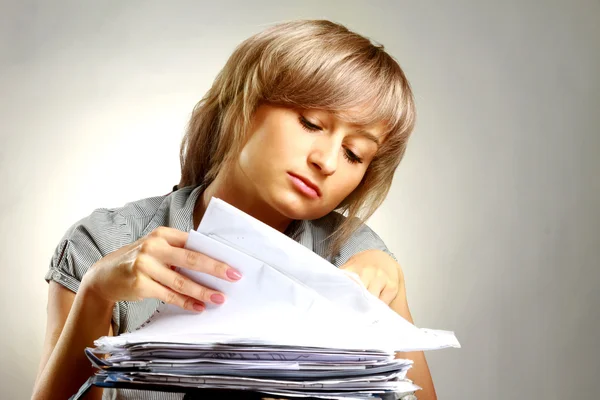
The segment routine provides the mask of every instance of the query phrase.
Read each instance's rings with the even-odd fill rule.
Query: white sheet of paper
[[[145,327],[137,331],[97,341],[97,345],[115,346],[148,341],[192,343],[208,343],[212,341],[255,342],[270,344],[357,349],[385,349],[391,351],[408,351],[460,346],[452,332],[419,329],[402,318],[342,271],[292,239],[219,199],[212,198],[197,232],[191,231],[186,246],[237,268],[244,275],[240,281],[231,283],[203,273],[182,269],[178,270],[198,282],[223,292],[227,297],[225,304],[219,306],[209,305],[203,313],[193,313],[168,305],[162,306]]]

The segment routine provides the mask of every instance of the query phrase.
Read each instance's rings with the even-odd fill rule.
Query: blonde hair
[[[329,254],[335,254],[358,226],[369,218],[382,203],[390,188],[394,173],[404,154],[409,136],[415,124],[415,105],[410,85],[398,63],[379,45],[339,24],[324,20],[298,20],[275,25],[247,39],[236,48],[206,94],[195,106],[181,148],[181,179],[178,187],[211,183],[220,171],[239,155],[245,143],[254,111],[263,102],[296,108],[327,110],[346,122],[362,125],[369,125],[384,122],[387,128],[386,136],[359,185],[335,210],[348,215],[331,236]]]

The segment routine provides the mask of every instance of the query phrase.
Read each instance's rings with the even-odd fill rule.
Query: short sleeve
[[[333,258],[332,262],[336,267],[340,267],[347,262],[349,258],[358,253],[367,250],[380,250],[391,256],[396,262],[397,260],[393,253],[389,250],[381,238],[369,227],[363,223],[357,229],[341,247],[337,255]]]
[[[64,286],[70,290],[76,293],[79,287],[80,281],[67,261],[69,254],[68,249],[70,245],[69,239],[63,238],[56,248],[50,262],[50,267],[45,275],[45,279],[48,283],[52,280]]]
[[[115,210],[103,209],[97,209],[89,216],[80,220],[70,227],[59,242],[51,258],[49,268],[45,276],[47,282],[54,281],[76,293],[84,275],[92,265],[106,255],[121,247],[126,236],[123,231],[125,221]]]

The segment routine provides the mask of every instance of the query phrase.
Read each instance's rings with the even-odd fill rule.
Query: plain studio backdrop
[[[600,84],[600,3],[596,1],[330,1],[281,2],[119,1],[4,1],[0,5],[0,237],[2,241],[0,290],[2,323],[0,398],[22,399],[30,396],[42,347],[46,316],[47,286],[43,278],[56,244],[70,225],[100,207],[118,207],[129,201],[168,193],[179,180],[179,143],[191,111],[237,44],[272,23],[301,18],[329,18],[381,43],[400,62],[414,88],[418,109],[418,124],[385,203],[368,223],[397,255],[405,271],[410,306],[417,326],[454,330],[464,348],[431,352],[427,355],[440,399],[593,399],[598,391],[598,362],[600,226]]]

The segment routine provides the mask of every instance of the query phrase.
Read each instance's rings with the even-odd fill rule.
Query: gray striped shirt
[[[128,203],[124,207],[108,209],[104,208],[94,210],[90,215],[77,222],[69,228],[59,243],[51,259],[50,267],[45,277],[46,281],[53,280],[76,293],[83,276],[90,267],[101,258],[114,251],[141,238],[160,226],[168,226],[187,232],[193,229],[193,212],[195,204],[202,190],[202,186],[182,188],[166,195],[148,198]],[[338,267],[342,265],[354,254],[369,249],[380,249],[391,255],[383,241],[364,223],[341,248],[336,255],[327,258],[328,237],[345,217],[335,211],[317,220],[294,221],[285,233],[298,242]],[[112,322],[114,335],[133,331],[145,322],[155,311],[160,303],[158,299],[146,299],[138,302],[121,301],[114,306]],[[145,392],[130,390],[105,390],[103,399],[181,399],[184,395],[171,393]]]

